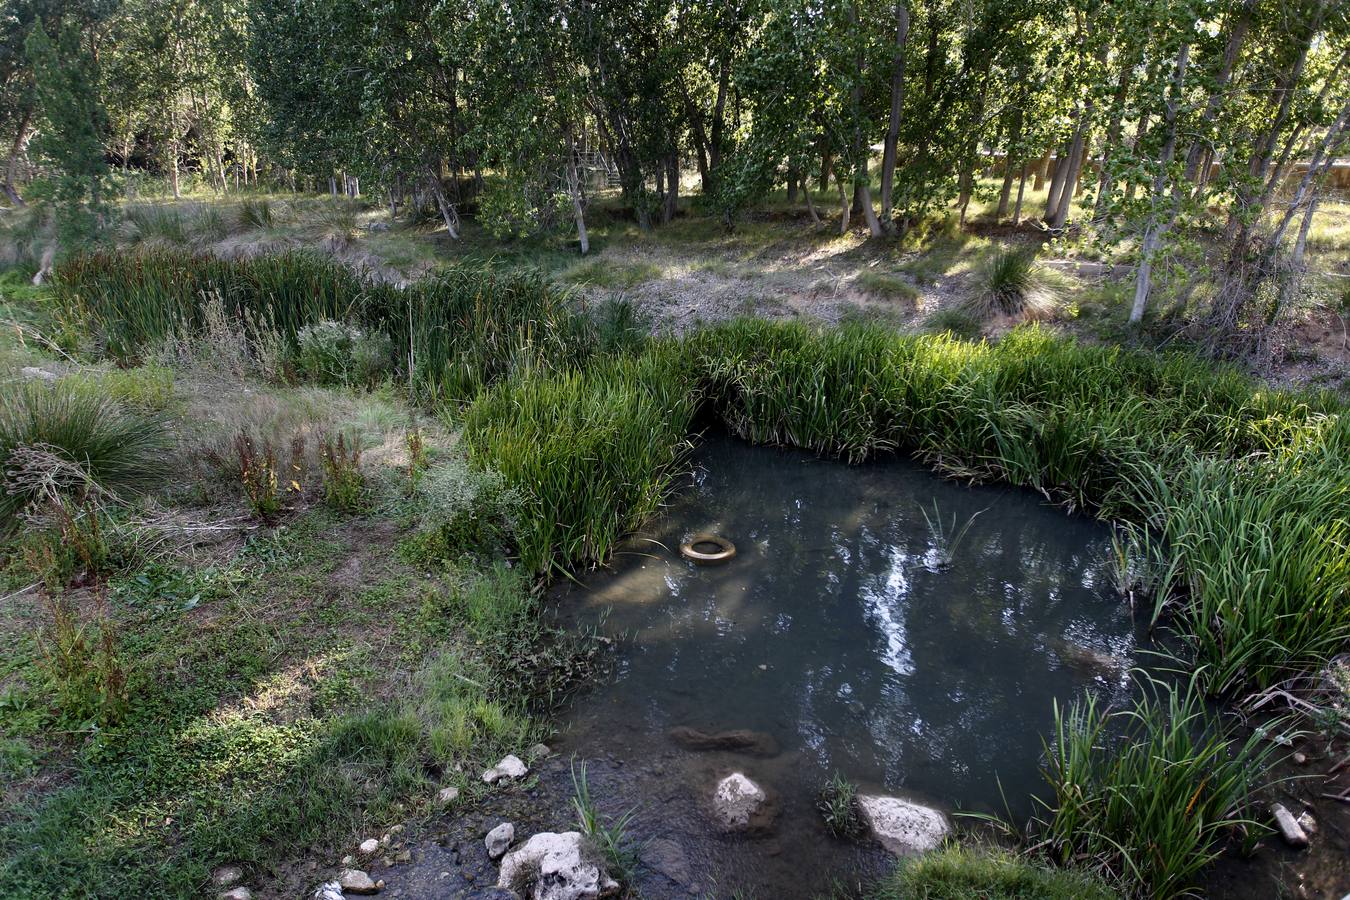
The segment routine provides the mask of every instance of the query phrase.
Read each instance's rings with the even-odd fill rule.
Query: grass
[[[593,258],[575,264],[561,274],[561,280],[567,283],[616,290],[628,290],[638,285],[661,277],[662,269],[654,264],[642,262],[634,263],[620,262],[599,258]]]
[[[865,292],[886,300],[913,303],[919,299],[920,291],[915,286],[899,277],[868,269],[859,274],[856,280],[857,285]]]
[[[1013,248],[995,251],[982,260],[973,272],[966,300],[967,307],[982,318],[997,314],[1014,317],[1045,318],[1054,310],[1059,301],[1059,294],[1054,281],[1037,261],[1034,249]]]
[[[1039,839],[1061,863],[1082,862],[1150,897],[1171,898],[1189,892],[1196,875],[1221,853],[1231,834],[1243,832],[1250,847],[1266,826],[1251,816],[1250,795],[1268,765],[1275,747],[1258,728],[1244,742],[1228,739],[1220,722],[1208,710],[1202,693],[1194,681],[1177,689],[1154,682],[1132,708],[1110,713],[1090,694],[1067,710],[1056,708],[1055,734],[1047,747],[1046,777],[1055,794],[1032,824]]]
[[[858,808],[856,787],[837,771],[824,785],[818,795],[816,805],[827,831],[832,835],[843,838],[856,838],[865,833],[866,828]]]
[[[903,863],[869,896],[871,900],[1112,900],[1119,896],[1109,886],[1088,873],[1051,867],[1003,851],[955,847],[947,847],[916,859]]]
[[[136,412],[106,397],[61,382],[52,386],[31,382],[0,396],[0,458],[4,464],[4,492],[0,496],[0,516],[10,528],[25,505],[61,494],[81,500],[92,492],[122,495],[151,487],[159,478],[158,458],[170,447],[166,424],[155,417]],[[22,450],[30,451],[22,463],[15,453]]]

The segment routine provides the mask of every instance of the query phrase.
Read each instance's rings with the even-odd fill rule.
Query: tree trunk
[[[584,209],[580,186],[580,180],[576,165],[576,157],[573,134],[568,130],[568,162],[567,171],[568,183],[581,254],[586,256],[589,251],[589,244],[584,215]]]
[[[18,169],[19,161],[23,154],[26,147],[32,116],[32,107],[27,108],[19,124],[14,141],[12,142],[7,162],[3,190],[6,196],[16,207],[25,207],[26,203],[17,189]]]
[[[868,149],[864,142],[863,135],[862,81],[866,68],[860,51],[854,63],[855,69],[851,97],[851,110],[854,121],[853,153],[856,170],[855,181],[855,197],[861,202],[863,214],[871,236],[876,237],[882,235],[882,228],[872,203],[868,181]],[[860,28],[856,4],[850,0],[848,8],[850,22],[856,28]]]
[[[1024,164],[1021,171],[1017,196],[1012,219],[1012,225],[1017,226],[1020,222],[1024,196],[1028,174],[1028,167]]]
[[[821,221],[814,204],[810,187],[807,181],[803,178],[803,193],[808,212],[810,214],[813,224],[819,225]]]
[[[832,153],[827,149],[822,152],[822,160],[819,183],[819,189],[822,193],[828,191],[830,179],[833,172],[832,164],[833,160]]]
[[[786,201],[790,206],[796,204],[798,197],[798,186],[799,178],[798,173],[794,170],[789,170],[787,174],[786,183]]]
[[[427,185],[431,190],[439,211],[447,228],[447,232],[452,239],[457,241],[459,237],[458,228],[458,215],[453,206],[448,202],[439,179],[434,171],[429,169],[427,175]]]
[[[885,230],[892,234],[895,229],[892,212],[894,171],[897,163],[899,130],[904,101],[905,51],[907,44],[910,20],[908,8],[904,2],[897,2],[895,7],[896,23],[896,43],[892,61],[891,102],[883,152],[880,188],[881,214]]]
[[[1056,208],[1047,224],[1052,228],[1063,228],[1067,221],[1079,178],[1087,144],[1086,124],[1081,124],[1077,130],[1069,151],[1066,168]]]
[[[1198,138],[1190,146],[1185,164],[1184,179],[1196,183],[1202,160],[1210,148],[1205,143],[1206,132],[1216,118],[1220,108],[1237,59],[1250,27],[1252,12],[1256,5],[1256,0],[1244,0],[1229,33],[1219,70],[1216,74],[1214,90],[1207,99],[1201,118]]]
[[[679,191],[679,160],[677,152],[671,152],[666,161],[666,171],[667,189],[661,217],[662,224],[669,224],[676,215]]]
[[[1305,210],[1296,241],[1292,257],[1293,265],[1297,268],[1303,267],[1307,238],[1320,198],[1320,194],[1312,197]]]
[[[836,176],[836,183],[840,200],[841,212],[841,216],[839,234],[843,235],[847,233],[851,216],[851,204],[849,198],[846,193],[842,180]]]
[[[1050,178],[1050,184],[1047,196],[1045,211],[1043,217],[1047,221],[1051,219],[1057,210],[1065,179],[1068,174],[1068,168],[1065,148],[1061,148],[1056,154],[1053,164],[1053,172]]]
[[[1154,208],[1142,242],[1135,294],[1129,319],[1130,324],[1136,324],[1142,320],[1151,288],[1151,267],[1162,237],[1175,216],[1175,202],[1167,204],[1170,208],[1165,217],[1160,216],[1168,180],[1168,168],[1175,154],[1177,139],[1178,110],[1188,62],[1190,45],[1185,42],[1178,53],[1171,94],[1166,105],[1165,119],[1166,137],[1153,187],[1151,202]]]

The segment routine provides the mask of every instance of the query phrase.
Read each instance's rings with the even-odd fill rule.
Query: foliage
[[[365,478],[361,469],[361,449],[359,437],[352,437],[349,441],[344,434],[339,433],[335,442],[330,436],[324,436],[320,443],[320,458],[323,474],[323,490],[325,502],[335,509],[344,512],[357,512],[364,506],[366,493]]]
[[[520,493],[507,488],[504,479],[494,471],[470,468],[461,458],[456,457],[422,471],[415,484],[412,497],[419,512],[419,533],[402,545],[402,550],[411,560],[423,565],[451,565],[464,558],[484,560],[496,559],[511,549],[520,512]]]
[[[301,375],[321,384],[348,384],[369,385],[391,366],[392,346],[387,336],[380,333],[366,333],[356,326],[330,320],[325,320],[299,329],[296,335],[296,368]]]
[[[827,831],[836,837],[849,838],[856,838],[865,833],[865,826],[858,807],[856,787],[837,771],[824,785],[817,796],[816,806],[821,815]]]
[[[145,489],[157,482],[160,470],[156,462],[169,445],[169,435],[165,423],[156,417],[131,410],[110,399],[63,383],[52,385],[29,382],[0,394],[0,459],[4,466],[4,491],[0,495],[0,519],[11,529],[25,505],[57,495],[80,500],[92,493],[124,494]],[[23,461],[15,457],[18,451],[28,451]]]
[[[1114,900],[1118,895],[1101,880],[1090,874],[1072,869],[1055,869],[1004,851],[953,847],[946,847],[915,859],[902,862],[871,896],[871,900]]]
[[[247,504],[254,515],[266,521],[271,520],[281,510],[284,488],[280,480],[276,450],[270,438],[265,438],[259,441],[246,432],[242,431],[235,436],[234,447],[238,478]]]
[[[493,468],[524,497],[517,535],[521,560],[529,572],[547,572],[564,565],[596,565],[607,558],[619,540],[657,509],[671,487],[686,445],[685,437],[698,403],[692,372],[676,346],[656,345],[641,356],[598,360],[585,370],[549,375],[526,375],[489,389],[468,409],[464,424],[464,440],[474,465]]]
[[[1154,681],[1132,708],[1114,712],[1104,709],[1091,693],[1065,711],[1056,706],[1054,736],[1047,746],[1045,776],[1055,793],[1032,824],[1061,863],[1088,860],[1103,873],[1137,887],[1144,894],[1165,898],[1186,894],[1196,874],[1223,851],[1223,843],[1237,830],[1252,844],[1266,826],[1251,817],[1250,796],[1270,761],[1275,745],[1266,741],[1264,729],[1257,729],[1244,742],[1226,737],[1222,725],[1208,709],[1196,679],[1175,688]]]

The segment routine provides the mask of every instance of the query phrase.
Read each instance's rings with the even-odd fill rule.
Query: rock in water
[[[688,859],[683,848],[676,841],[666,838],[650,841],[643,852],[643,860],[650,869],[660,873],[678,885],[687,886],[692,883],[692,875]]]
[[[508,822],[503,822],[488,832],[485,838],[485,846],[491,859],[496,860],[504,854],[514,840],[514,826]]]
[[[1307,847],[1309,843],[1308,834],[1286,807],[1279,803],[1275,803],[1270,806],[1270,811],[1283,840],[1292,847],[1299,848]]]
[[[352,894],[363,895],[377,894],[382,888],[384,882],[376,882],[364,871],[352,869],[347,869],[338,874],[338,882],[343,892]]]
[[[330,882],[325,882],[319,885],[312,894],[312,900],[344,900],[341,885],[335,881]]]
[[[713,751],[726,751],[764,757],[777,756],[779,749],[776,741],[770,734],[743,729],[710,733],[686,726],[680,726],[670,730],[668,734],[672,741],[688,750],[704,752]]]
[[[586,846],[581,833],[573,831],[561,833],[542,832],[533,836],[523,844],[507,853],[502,861],[497,888],[512,890],[533,900],[594,900],[618,890],[619,885],[595,862],[597,854]]]
[[[729,831],[742,831],[765,828],[772,819],[772,812],[765,790],[742,773],[737,772],[726,777],[717,784],[713,797],[713,812],[719,823]]]
[[[489,784],[494,784],[502,778],[521,779],[529,772],[528,767],[516,755],[507,755],[495,766],[485,771],[482,776],[482,780]]]
[[[937,810],[895,797],[872,795],[858,795],[859,809],[874,838],[896,856],[914,856],[937,848],[951,831],[946,815]]]

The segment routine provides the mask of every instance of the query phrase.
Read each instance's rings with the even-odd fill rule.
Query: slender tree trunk
[[[23,154],[26,146],[33,113],[30,106],[24,113],[17,129],[15,138],[11,145],[7,163],[3,191],[12,204],[18,207],[25,207],[26,203],[17,189],[18,171],[19,161]]]
[[[1013,212],[1012,223],[1015,227],[1020,224],[1025,189],[1028,176],[1028,167],[1024,164],[1022,168],[1014,211]]]
[[[1039,192],[1044,186],[1051,159],[1052,150],[1048,148],[1044,154],[1036,163],[1034,167],[1034,179],[1032,189],[1033,192]]]
[[[1293,266],[1302,269],[1306,249],[1307,237],[1318,205],[1321,198],[1319,194],[1312,197],[1305,210],[1296,241],[1292,257]]]
[[[459,240],[458,225],[458,215],[453,206],[447,199],[437,174],[434,169],[428,168],[427,177],[427,185],[432,193],[449,235],[452,240]]]
[[[571,131],[568,130],[568,162],[567,171],[569,188],[581,254],[586,256],[589,251],[589,243],[584,214],[584,209],[580,187],[580,179],[577,171],[574,141]]]
[[[863,138],[862,81],[865,71],[865,61],[860,52],[855,61],[855,74],[852,90],[852,113],[854,120],[853,155],[857,172],[855,183],[855,196],[861,201],[864,217],[872,237],[882,236],[882,228],[873,206],[868,179],[868,150]],[[848,8],[850,21],[855,28],[860,28],[856,4],[850,0]]]
[[[893,217],[893,185],[895,169],[897,162],[900,121],[904,106],[905,52],[909,33],[910,17],[906,2],[897,2],[895,6],[896,26],[895,50],[892,61],[891,102],[883,151],[880,191],[882,225],[887,233],[893,233],[895,229]]]
[[[1061,151],[1057,152],[1054,162],[1053,174],[1051,175],[1045,210],[1043,217],[1047,222],[1053,217],[1058,207],[1065,180],[1068,174],[1068,161],[1066,157],[1067,149],[1061,147]]]
[[[848,230],[851,216],[851,204],[843,183],[836,175],[836,183],[838,191],[841,209],[841,216],[839,232],[842,235],[846,234]]]
[[[812,194],[809,183],[806,179],[803,179],[803,192],[808,212],[810,214],[813,224],[820,224],[820,219],[813,201]]]
[[[1189,58],[1190,44],[1182,44],[1177,58],[1171,93],[1166,106],[1165,119],[1166,137],[1153,187],[1151,202],[1154,208],[1142,242],[1135,294],[1129,319],[1130,324],[1136,324],[1142,320],[1151,288],[1151,269],[1163,235],[1175,217],[1175,202],[1168,202],[1169,211],[1164,216],[1161,210],[1168,181],[1168,168],[1175,154],[1177,139],[1178,110]]]
[[[1236,62],[1250,27],[1252,13],[1256,5],[1256,0],[1244,0],[1242,7],[1235,13],[1236,17],[1230,29],[1224,52],[1215,80],[1214,90],[1207,99],[1198,131],[1199,137],[1190,145],[1185,164],[1184,177],[1187,181],[1196,182],[1202,161],[1210,149],[1206,142],[1209,128],[1215,120],[1222,105],[1224,96]]]
[[[662,224],[669,224],[676,215],[679,191],[679,181],[680,177],[678,152],[671,152],[666,161],[666,171],[667,189],[661,217]]]
[[[822,153],[822,160],[820,172],[819,189],[822,193],[828,191],[829,187],[830,178],[833,172],[833,156],[829,149],[825,149]]]

